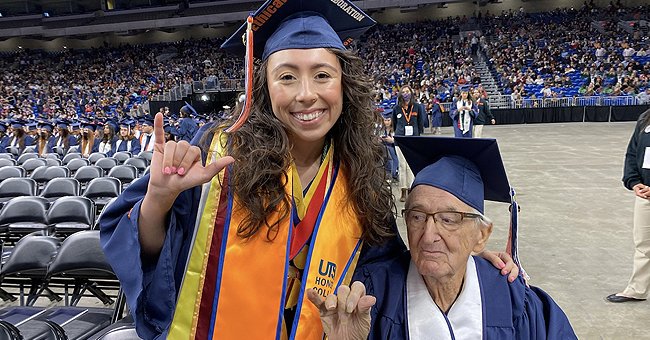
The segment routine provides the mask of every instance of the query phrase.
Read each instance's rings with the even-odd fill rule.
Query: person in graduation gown
[[[323,297],[342,284],[348,284],[364,265],[405,249],[397,237],[391,210],[393,203],[382,166],[384,151],[378,139],[373,137],[374,119],[371,84],[365,81],[362,60],[347,49],[336,31],[341,29],[347,42],[375,23],[350,1],[269,1],[254,14],[256,31],[251,39],[253,23],[242,26],[222,47],[241,55],[246,49],[241,38],[245,32],[255,48],[247,59],[247,70],[253,71],[253,56],[261,61],[254,78],[249,76],[246,86],[249,96],[240,118],[235,115],[223,125],[206,124],[191,141],[164,142],[163,114],[157,114],[154,120],[155,146],[149,174],[131,185],[103,212],[99,222],[102,247],[123,288],[140,337],[147,339],[205,339],[214,337],[220,339],[323,339],[323,330],[317,310],[305,300],[306,291],[316,288]],[[497,265],[503,262],[496,256],[492,256]]]
[[[4,123],[0,123],[0,152],[5,152],[10,138],[6,133],[6,129],[7,129],[6,125]]]
[[[492,221],[484,214],[484,200],[511,202],[511,228],[510,251],[516,255],[517,214],[518,209],[508,182],[496,141],[492,139],[478,139],[397,137],[397,141],[413,169],[417,174],[402,214],[407,227],[409,250],[387,261],[378,261],[365,267],[363,275],[352,286],[325,298],[310,292],[310,300],[319,308],[326,333],[349,339],[464,339],[577,339],[566,315],[547,293],[539,288],[528,286],[520,275],[511,283],[495,268],[485,260],[472,254],[483,250],[493,229]],[[346,315],[350,310],[371,308],[370,318],[355,319]]]
[[[54,152],[53,149],[55,137],[53,135],[52,137],[53,125],[49,122],[46,121],[39,124],[39,137],[36,141],[36,151],[40,156],[44,156],[46,154]]]
[[[90,122],[86,122],[82,124],[83,128],[79,142],[80,147],[79,151],[83,157],[87,158],[91,154],[98,151],[101,140],[95,137],[95,131],[96,125]]]
[[[184,140],[188,142],[192,140],[196,133],[198,129],[198,125],[194,120],[192,116],[198,115],[194,108],[190,104],[186,103],[180,110],[180,119],[177,130],[179,140]]]
[[[70,132],[68,128],[68,123],[65,121],[59,121],[57,124],[58,135],[53,142],[53,150],[57,151],[61,150],[62,154],[66,154],[71,146],[77,145],[77,140]]]
[[[115,130],[117,126],[115,122],[111,121],[107,121],[103,129],[103,135],[98,146],[98,151],[105,154],[110,157],[116,152],[115,143],[117,139],[115,135]]]
[[[155,144],[155,136],[153,132],[153,120],[150,116],[144,118],[141,123],[141,129],[142,129],[139,140],[141,145],[141,151],[152,151]]]
[[[124,151],[129,152],[133,155],[139,154],[141,150],[141,146],[139,140],[134,136],[133,131],[133,120],[123,120],[120,124],[120,128],[119,135],[115,142],[115,152],[122,152]]]
[[[438,98],[434,97],[432,100],[430,115],[431,113],[431,119],[432,133],[436,135],[441,134],[442,120],[442,114],[444,110]]]
[[[11,124],[12,131],[12,135],[8,142],[7,146],[7,150],[11,149],[15,149],[18,154],[22,153],[26,146],[30,146],[34,144],[33,138],[25,132],[24,127],[25,123],[19,120],[14,120]]]
[[[453,122],[454,131],[455,137],[466,138],[471,138],[472,136],[474,121],[478,115],[478,107],[472,99],[467,88],[465,87],[461,89],[460,97],[453,101],[451,107],[449,114]]]

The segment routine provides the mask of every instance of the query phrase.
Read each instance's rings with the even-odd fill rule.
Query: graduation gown
[[[451,109],[449,115],[453,122],[455,137],[471,138],[474,121],[478,115],[478,106],[474,103],[467,101],[468,104],[471,104],[472,109],[465,112],[468,116],[466,117],[464,115],[458,108],[459,100],[452,102]],[[468,125],[467,132],[465,132],[460,128],[461,122]],[[463,118],[466,118],[464,121]]]
[[[473,257],[480,288],[480,300],[475,303],[482,312],[482,339],[577,339],[565,314],[549,295],[539,288],[526,286],[524,280],[520,277],[512,283],[487,261],[479,257]],[[371,311],[372,319],[370,338],[379,340],[392,339],[398,340],[409,339],[407,280],[410,262],[410,254],[406,251],[401,255],[384,262],[378,262],[365,266],[357,278],[366,285],[367,294],[377,297],[377,303]],[[456,339],[463,339],[459,337],[460,330],[456,330]],[[433,315],[431,322],[435,322]]]
[[[181,118],[177,132],[179,140],[185,140],[189,142],[193,139],[194,135],[198,128],[198,126],[194,120],[190,118]]]
[[[148,186],[149,174],[131,184],[110,206],[103,211],[100,221],[100,241],[108,260],[120,281],[130,309],[135,321],[138,334],[144,339],[165,339],[174,314],[176,300],[185,272],[185,266],[189,255],[201,193],[200,186],[181,192],[172,207],[167,218],[167,230],[165,240],[158,259],[150,262],[142,262],[140,245],[138,239],[138,220],[142,201]],[[400,238],[396,236],[387,241],[385,245],[372,247],[363,246],[352,281],[366,264],[382,261],[387,257],[403,252],[406,248]],[[211,125],[206,123],[199,131],[190,144],[197,145],[206,129]],[[397,229],[393,220],[393,227],[397,236]],[[203,161],[207,157],[203,152]]]
[[[114,142],[116,152],[125,151],[131,152],[132,155],[136,155],[140,153],[141,149],[141,145],[138,139],[133,137],[130,141],[126,141],[118,139]]]

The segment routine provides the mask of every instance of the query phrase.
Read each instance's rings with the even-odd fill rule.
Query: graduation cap
[[[23,128],[25,125],[24,121],[15,119],[12,119],[10,124],[12,128],[17,129]]]
[[[29,122],[23,125],[25,126],[29,129],[27,130],[35,130],[38,126],[38,124],[34,121],[30,121],[32,122]]]
[[[47,121],[43,121],[38,124],[40,128],[48,131],[51,132],[53,131],[53,125],[51,122]]]
[[[84,122],[83,124],[82,122],[82,127],[85,128],[86,128],[92,131],[95,131],[96,127],[96,125],[94,123],[90,122]]]
[[[189,103],[185,102],[186,105],[182,106],[184,107],[181,107],[180,111],[185,113],[189,115],[190,114],[194,115],[194,116],[199,114],[197,112]]]
[[[381,114],[384,119],[390,119],[392,118],[392,114],[393,110],[391,109],[384,109],[381,113]]]
[[[64,120],[59,120],[56,125],[57,125],[58,128],[63,129],[67,129],[68,127],[68,122]]]
[[[149,126],[153,126],[154,124],[154,120],[153,118],[149,116],[145,116],[141,121],[141,125]]]
[[[273,53],[282,50],[291,49],[329,48],[343,49],[376,23],[372,18],[348,0],[339,0],[335,1],[327,0],[267,0],[253,15],[252,29],[253,33],[253,56],[265,60]],[[245,55],[246,49],[242,38],[248,29],[245,23],[228,39],[220,46],[230,52],[241,56]]]
[[[130,119],[124,119],[119,122],[119,127],[121,128],[125,128],[130,129],[134,127],[135,123],[136,122]]]
[[[70,127],[74,130],[79,130],[81,124],[77,122],[74,122],[70,124]]]
[[[510,211],[511,215],[510,234],[507,250],[512,256],[514,261],[519,265],[517,245],[518,207],[515,198],[515,193],[509,183],[496,139],[439,137],[413,137],[395,136],[395,142],[399,147],[415,176],[411,189],[419,185],[428,185],[447,191],[482,214],[484,213],[484,200],[511,203]]]

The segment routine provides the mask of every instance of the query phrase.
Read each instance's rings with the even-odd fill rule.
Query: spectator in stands
[[[115,147],[115,142],[117,138],[115,135],[115,123],[109,121],[104,125],[103,132],[103,136],[100,143],[99,142],[98,151],[105,154],[110,157],[116,152]]]
[[[127,120],[122,120],[120,123],[120,128],[119,135],[115,142],[115,152],[119,152],[124,151],[131,153],[133,155],[137,155],[141,150],[141,146],[139,141],[134,135],[133,130],[134,122],[129,119]]]
[[[477,138],[481,138],[482,136],[483,125],[488,123],[494,125],[496,122],[493,115],[492,116],[490,105],[486,95],[481,94],[481,92],[477,89],[475,89],[474,92],[475,103],[478,108],[478,115],[474,121],[472,137]]]
[[[635,249],[632,274],[625,289],[621,292],[607,296],[607,300],[615,303],[646,300],[650,292],[650,185],[650,172],[648,168],[646,152],[650,146],[650,110],[646,110],[639,118],[628,145],[625,157],[623,183],[626,188],[634,192],[635,196],[633,232],[634,237]]]
[[[6,134],[6,130],[7,128],[5,124],[1,122],[0,123],[0,150],[1,152],[5,152],[10,139],[10,137]]]
[[[79,152],[86,158],[91,154],[98,151],[100,143],[101,143],[101,139],[95,137],[95,125],[91,123],[83,123],[83,131],[81,135],[80,142],[79,141],[80,148]]]
[[[638,105],[650,104],[650,87],[649,87],[645,89],[647,90],[641,92],[636,96]]]
[[[478,108],[471,96],[468,88],[463,88],[460,93],[460,97],[452,103],[449,115],[453,122],[455,137],[471,138],[474,121],[478,114]]]
[[[53,147],[54,137],[52,136],[53,126],[51,123],[46,121],[41,123],[39,129],[40,131],[38,139],[36,141],[36,151],[40,156],[44,156],[46,154],[53,152]]]
[[[416,102],[411,86],[405,85],[400,89],[400,95],[396,104],[392,109],[392,116],[395,136],[418,136],[424,133],[424,120],[427,119],[427,115],[422,105]],[[396,146],[396,151],[399,164],[399,185],[401,192],[400,201],[403,202],[406,200],[408,189],[413,180],[413,174],[398,146]]]

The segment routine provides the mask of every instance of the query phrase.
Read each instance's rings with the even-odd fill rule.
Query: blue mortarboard
[[[135,124],[135,121],[130,119],[122,119],[119,124],[120,128],[124,127],[125,128],[133,128]]]
[[[31,121],[26,124],[24,124],[29,130],[33,130],[37,128],[38,126],[38,125],[35,121]]]
[[[56,123],[57,125],[57,127],[63,129],[67,129],[68,127],[68,122],[64,120],[60,120]]]
[[[111,120],[106,120],[105,125],[109,125],[114,129],[112,130],[117,130],[119,125],[118,124],[115,120],[109,119]]]
[[[185,105],[179,110],[184,112],[187,114],[191,114],[195,116],[199,114],[197,112],[189,103],[185,102],[186,105]]]
[[[89,129],[93,131],[95,131],[96,127],[94,123],[90,122],[84,122],[83,124],[82,122],[82,127],[85,128]]]
[[[70,124],[70,127],[74,130],[78,130],[80,128],[81,124],[76,122],[74,122]]]
[[[53,124],[51,122],[47,121],[43,121],[38,124],[41,129],[44,129],[50,131],[48,132],[52,132],[53,128]]]
[[[343,49],[376,23],[373,19],[348,0],[339,0],[335,1],[327,0],[267,0],[253,15],[254,19],[252,25],[254,45],[253,55],[264,60],[271,54],[278,51],[288,49],[328,48]],[[240,56],[245,54],[245,47],[242,38],[246,31],[247,24],[243,24],[221,47]]]
[[[385,109],[381,114],[384,119],[387,119],[392,118],[392,114],[393,110],[391,109]]]
[[[437,137],[411,137],[395,136],[395,142],[399,146],[415,176],[411,189],[419,185],[429,185],[445,190],[483,214],[484,210],[484,200],[511,203],[510,212],[510,231],[507,251],[512,255],[514,261],[520,268],[521,275],[526,276],[525,272],[521,268],[518,256],[518,206],[514,197],[516,193],[510,186],[496,139]]]
[[[24,125],[25,127],[25,123],[23,121],[14,119],[15,120],[11,120],[11,127],[17,129],[23,128]]]
[[[510,187],[497,143],[495,139],[460,138],[446,137],[402,137],[396,136],[396,141],[413,172],[416,176],[411,188],[420,185],[430,185],[444,190],[452,194],[470,206],[484,213],[484,200],[511,203]]]
[[[0,122],[0,132],[6,132],[6,127],[7,127],[5,123],[6,122]]]
[[[147,116],[145,116],[142,120],[141,124],[144,125],[152,126],[154,125],[154,121],[153,117]]]

